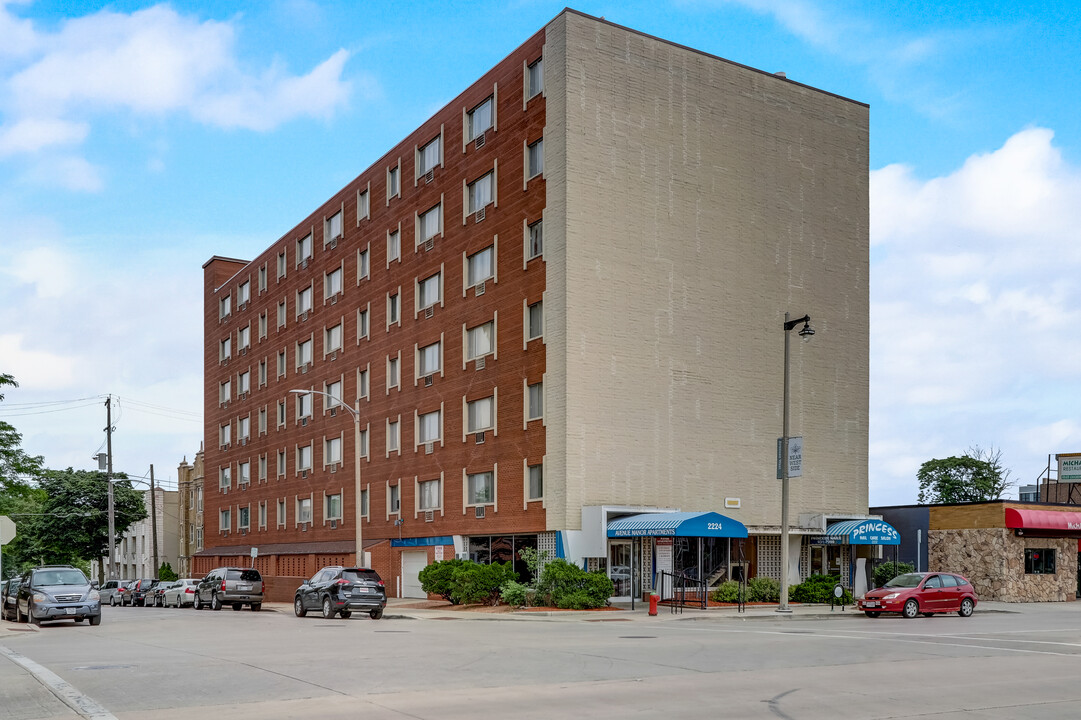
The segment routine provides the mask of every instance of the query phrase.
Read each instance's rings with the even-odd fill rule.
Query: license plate
[[[75,615],[76,613],[76,609],[74,608],[66,608],[65,611],[67,615]]]
[[[253,588],[252,587],[249,583],[249,585],[240,585],[239,584],[238,589],[242,591],[249,591]]]
[[[361,593],[368,593],[372,592],[370,588],[364,587],[360,587],[355,590]]]
[[[864,603],[865,607],[876,607],[878,606],[878,602],[876,601],[868,601]]]

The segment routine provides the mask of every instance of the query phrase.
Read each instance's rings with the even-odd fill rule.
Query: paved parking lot
[[[820,718],[1075,718],[1081,715],[1081,602],[1058,605],[983,607],[970,619],[948,616],[908,620],[806,610],[784,620],[765,609],[740,617],[731,611],[648,617],[644,611],[536,616],[481,615],[390,607],[384,620],[295,618],[287,606],[268,606],[261,613],[106,607],[101,627],[49,624],[35,632],[0,630],[0,707],[11,720],[81,717],[114,718],[192,718],[212,709],[215,720],[258,718],[556,718],[577,716],[607,718],[702,717],[815,719]]]

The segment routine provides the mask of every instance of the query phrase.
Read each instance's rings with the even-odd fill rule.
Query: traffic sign
[[[0,516],[0,545],[5,545],[12,541],[16,535],[16,524],[7,516]]]

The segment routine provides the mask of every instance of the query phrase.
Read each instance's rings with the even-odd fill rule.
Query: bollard
[[[649,607],[649,616],[656,616],[658,613],[658,607],[659,595],[655,593],[650,594]]]

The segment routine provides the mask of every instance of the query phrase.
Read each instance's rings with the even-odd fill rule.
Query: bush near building
[[[890,561],[881,564],[875,567],[873,577],[874,587],[882,587],[890,580],[899,575],[914,572],[914,568],[911,564],[904,562],[896,562]]]
[[[556,559],[546,563],[537,586],[535,599],[536,605],[551,606],[563,609],[592,609],[606,606],[614,590],[614,583],[602,572],[586,572],[577,566],[562,559]]]
[[[430,564],[419,573],[422,590],[430,594],[438,595],[453,604],[472,603],[497,604],[500,597],[500,590],[503,584],[516,578],[511,562],[484,564],[458,559],[450,559]]]
[[[803,603],[829,603],[833,597],[833,589],[839,581],[839,575],[812,575],[802,583],[789,587],[789,601]],[[746,602],[778,602],[780,595],[780,583],[776,580],[766,577],[757,577],[747,580]],[[740,583],[731,580],[723,583],[709,595],[711,601],[725,603],[734,603],[739,601]],[[846,604],[851,604],[853,599],[850,591],[846,589],[840,601]]]

